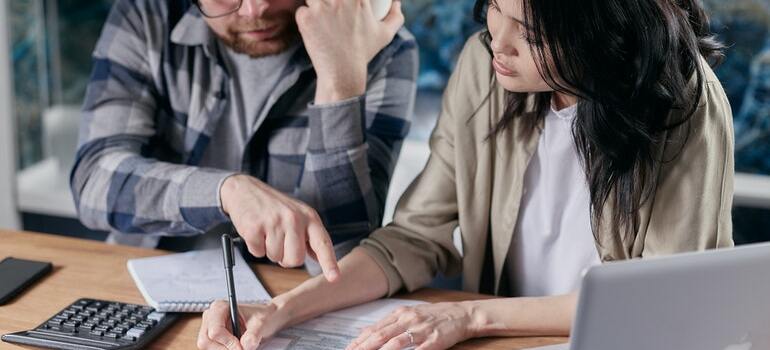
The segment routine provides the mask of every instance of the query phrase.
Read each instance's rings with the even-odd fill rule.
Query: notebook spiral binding
[[[206,310],[214,300],[210,300],[203,302],[177,301],[166,301],[158,303],[158,311],[163,312],[202,312]],[[245,300],[247,301],[240,300],[239,303],[242,304],[265,304],[269,302],[268,300]]]

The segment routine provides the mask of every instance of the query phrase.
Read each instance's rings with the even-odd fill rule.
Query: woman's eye
[[[521,38],[528,43],[532,45],[539,45],[540,43],[541,42],[537,40],[534,35],[528,33],[522,32],[521,34]]]
[[[521,30],[520,38],[524,40],[528,43],[532,45],[539,45],[540,41],[538,40],[534,34],[524,29]]]
[[[498,11],[499,11],[499,8],[496,2],[496,0],[490,0],[488,3],[488,7],[493,10]]]

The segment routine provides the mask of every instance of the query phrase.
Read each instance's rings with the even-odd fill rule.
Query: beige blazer
[[[398,203],[393,223],[374,232],[360,247],[373,257],[388,277],[389,296],[403,288],[411,291],[427,285],[438,272],[451,276],[463,273],[463,290],[478,292],[487,254],[492,254],[489,274],[494,292],[498,290],[504,263],[510,245],[521,203],[525,171],[538,143],[539,132],[527,139],[517,136],[520,125],[515,122],[512,127],[491,141],[486,139],[491,129],[501,118],[504,108],[504,89],[495,82],[490,55],[475,34],[466,44],[444,94],[441,115],[430,139],[431,155],[426,167],[407,190]],[[705,67],[704,95],[691,122],[691,133],[684,148],[675,146],[685,138],[684,131],[666,134],[665,159],[675,159],[662,165],[658,173],[657,189],[641,210],[636,237],[632,241],[622,238],[608,225],[594,226],[596,248],[603,262],[733,246],[731,212],[734,174],[732,114],[725,93],[711,68]],[[462,239],[462,254],[453,245],[453,231],[459,226]],[[610,201],[603,214],[607,218],[612,206]],[[491,87],[491,98],[485,99]]]

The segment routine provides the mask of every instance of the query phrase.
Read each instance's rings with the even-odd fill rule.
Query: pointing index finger
[[[321,225],[315,222],[311,222],[308,226],[308,241],[312,250],[318,258],[319,264],[326,278],[330,282],[335,282],[339,277],[339,269],[336,257],[332,243],[328,233]]]

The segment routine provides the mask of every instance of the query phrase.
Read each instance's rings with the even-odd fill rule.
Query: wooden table
[[[145,303],[127,271],[126,264],[127,259],[168,254],[164,251],[112,245],[98,242],[44,234],[0,230],[0,259],[9,256],[20,258],[53,262],[53,272],[8,304],[0,307],[0,335],[33,328],[78,298],[86,297],[141,304]],[[151,349],[195,349],[197,332],[200,325],[200,314],[191,314],[183,317],[152,344]],[[291,270],[265,265],[256,265],[252,268],[272,295],[283,293],[304,281],[309,276],[302,270]],[[476,339],[457,345],[454,349],[519,349],[566,342],[566,338],[553,337],[549,338],[494,338]],[[452,291],[426,289],[398,297],[402,298],[432,302],[489,298],[489,296]],[[0,342],[0,349],[22,349],[11,344]]]

